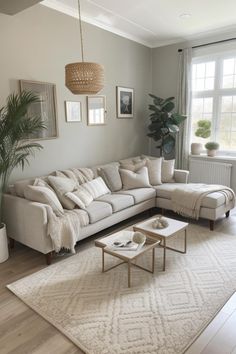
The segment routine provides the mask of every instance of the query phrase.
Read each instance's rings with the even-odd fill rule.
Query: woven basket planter
[[[70,63],[65,66],[65,84],[68,89],[74,94],[95,94],[99,92],[103,88],[104,84],[104,69],[101,65],[96,63],[82,62],[76,63]]]

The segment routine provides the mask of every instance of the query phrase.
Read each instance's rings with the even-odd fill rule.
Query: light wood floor
[[[0,264],[0,354],[62,354],[83,353],[74,344],[50,324],[28,307],[8,290],[5,286],[9,283],[35,272],[45,267],[45,259],[43,255],[17,243],[15,247],[11,252],[9,260],[4,263]],[[196,341],[190,348],[187,353],[192,354],[236,354],[236,293]],[[236,208],[228,219],[224,219],[216,223],[216,230],[229,233],[236,234]],[[131,219],[109,229],[109,233],[144,219],[148,216],[146,212],[136,217]],[[83,248],[89,247],[94,241],[94,239],[108,233],[108,231],[99,233],[95,236],[80,242],[77,247],[77,252]],[[52,260],[58,262],[68,256],[61,257],[59,256]],[[207,221],[199,221],[207,227],[209,227]]]

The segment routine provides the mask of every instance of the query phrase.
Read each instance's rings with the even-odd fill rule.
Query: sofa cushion
[[[156,197],[156,190],[153,188],[139,188],[135,189],[122,191],[119,191],[119,194],[131,195],[134,199],[135,204],[141,203],[142,202]]]
[[[120,169],[120,172],[124,190],[128,190],[137,188],[141,188],[150,187],[150,186],[147,167],[142,167],[141,169],[136,172],[131,171],[123,169]]]
[[[146,159],[142,160],[136,162],[126,163],[121,163],[120,168],[122,169],[129,170],[135,172],[136,172],[142,168],[142,167],[146,166]]]
[[[225,196],[218,192],[213,192],[203,198],[201,206],[204,207],[213,209],[218,207],[224,204],[225,202]],[[171,200],[171,194],[175,188],[180,188],[185,186],[181,183],[165,183],[160,186],[156,186],[156,191],[157,197]]]
[[[84,210],[86,210],[89,216],[90,224],[92,224],[107,217],[112,215],[112,208],[110,204],[100,201],[94,201]]]
[[[34,179],[30,179],[20,180],[14,183],[14,186],[15,192],[18,197],[22,197],[22,198],[26,197],[24,195],[24,189],[29,185],[33,185],[35,179],[33,178]]]
[[[108,187],[111,191],[111,192],[115,192],[121,190],[122,188],[122,183],[119,171],[119,166],[114,164],[109,164],[109,165],[102,167],[99,170],[98,168],[98,173],[103,179]]]
[[[119,163],[122,164],[131,164],[135,163],[133,164],[140,162],[142,160],[141,156],[134,156],[136,157],[132,157],[120,160]]]
[[[147,159],[146,165],[148,169],[148,172],[150,184],[154,186],[163,184],[162,183],[161,177],[162,165],[162,157],[154,159],[148,160]]]
[[[122,210],[131,206],[134,205],[134,199],[131,195],[127,195],[115,193],[116,194],[109,194],[101,197],[96,200],[101,201],[108,203],[112,206],[113,212],[116,212]]]
[[[171,183],[175,182],[174,177],[174,172],[175,160],[162,160],[162,161],[161,175],[162,183]]]

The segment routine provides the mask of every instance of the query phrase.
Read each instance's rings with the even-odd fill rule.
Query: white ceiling
[[[156,47],[220,33],[236,29],[236,0],[133,0],[81,0],[81,5],[82,19],[86,22],[90,23],[107,30],[151,47]],[[77,7],[77,0],[44,0],[42,4],[72,16],[77,16],[78,12]],[[186,18],[181,18],[180,14],[191,14],[191,16]]]

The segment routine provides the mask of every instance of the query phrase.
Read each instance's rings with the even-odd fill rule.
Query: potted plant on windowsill
[[[205,139],[209,138],[211,134],[211,121],[207,120],[199,120],[197,123],[197,129],[195,133],[195,136]],[[191,154],[194,155],[200,155],[203,149],[203,147],[201,143],[192,143],[191,146]]]
[[[216,152],[219,148],[219,144],[216,142],[209,142],[205,144],[205,149],[206,147],[208,156],[212,157],[216,156]]]
[[[175,105],[173,101],[174,97],[163,99],[152,94],[148,94],[153,100],[153,104],[149,105],[149,109],[151,112],[150,117],[150,123],[148,127],[149,131],[147,135],[153,139],[157,143],[156,147],[160,149],[160,156],[164,154],[170,154],[174,150],[175,144],[175,138],[176,134],[179,130],[179,126],[187,117],[184,115],[179,114],[174,112]]]
[[[8,247],[6,233],[6,227],[3,221],[3,195],[7,189],[9,178],[14,168],[19,166],[24,170],[25,163],[29,163],[28,158],[30,155],[34,153],[35,149],[42,149],[41,145],[35,142],[31,142],[28,137],[35,133],[40,131],[45,128],[40,116],[31,116],[27,115],[27,111],[30,105],[34,103],[40,103],[38,96],[31,92],[23,92],[19,94],[11,94],[7,99],[6,105],[0,109],[0,191],[0,263],[4,262],[8,257]]]

